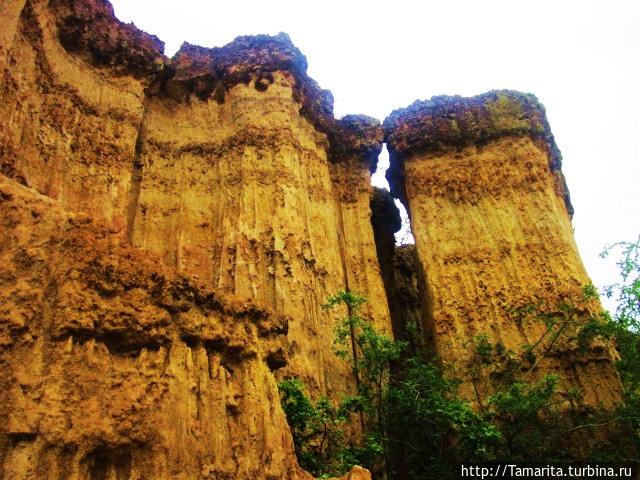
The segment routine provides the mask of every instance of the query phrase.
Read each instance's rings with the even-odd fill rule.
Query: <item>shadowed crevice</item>
[[[127,226],[126,233],[126,237],[129,244],[133,244],[133,238],[135,226],[135,222],[138,209],[141,190],[141,186],[143,178],[143,162],[142,157],[144,153],[146,141],[146,125],[148,106],[149,101],[146,97],[144,104],[144,110],[141,122],[139,127],[135,145],[134,154],[131,171],[131,182],[128,197],[126,215]]]

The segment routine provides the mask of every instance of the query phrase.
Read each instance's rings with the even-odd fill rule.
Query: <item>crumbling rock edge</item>
[[[111,5],[105,0],[55,0],[51,5],[57,17],[60,40],[66,49],[99,67],[107,67],[145,80],[148,85],[146,92],[149,96],[164,95],[185,103],[193,95],[202,101],[214,100],[223,103],[227,91],[237,84],[254,82],[255,88],[264,91],[273,83],[273,72],[289,72],[295,79],[294,97],[301,103],[300,113],[311,121],[314,126],[327,135],[330,142],[330,159],[340,161],[349,155],[357,155],[367,162],[371,171],[375,171],[378,157],[382,147],[383,133],[379,120],[363,115],[349,115],[337,120],[333,114],[333,97],[330,91],[323,89],[307,75],[307,59],[284,32],[276,35],[241,36],[222,47],[207,48],[184,43],[171,60],[163,54],[164,44],[158,38],[141,31],[131,24],[125,24],[116,19]]]
[[[424,101],[417,100],[408,107],[395,110],[383,121],[385,139],[390,153],[390,167],[386,174],[392,193],[406,204],[406,195],[404,191],[404,172],[403,165],[405,160],[419,153],[436,153],[448,148],[460,149],[473,145],[481,146],[490,141],[509,136],[528,136],[542,143],[549,154],[549,168],[557,175],[562,186],[565,203],[569,215],[573,214],[573,209],[564,177],[561,172],[562,157],[551,130],[544,107],[534,95],[511,90],[495,90],[472,97],[450,96],[436,96]]]

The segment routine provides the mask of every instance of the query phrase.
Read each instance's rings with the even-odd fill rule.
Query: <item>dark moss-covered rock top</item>
[[[48,7],[56,13],[58,32],[61,44],[69,51],[84,58],[99,67],[111,67],[115,72],[125,75],[131,75],[137,78],[153,77],[163,70],[167,60],[163,53],[165,44],[155,36],[148,34],[131,24],[126,24],[117,20],[111,3],[106,0],[50,0]],[[29,12],[33,5],[29,4],[25,12]]]
[[[404,169],[404,161],[417,154],[438,152],[450,147],[461,148],[476,145],[481,145],[491,140],[509,136],[527,136],[543,142],[549,152],[549,168],[557,176],[569,215],[573,214],[573,209],[564,177],[561,171],[562,158],[549,125],[544,107],[534,95],[510,90],[496,90],[472,97],[450,96],[437,96],[425,101],[416,101],[406,108],[395,110],[383,122],[384,137],[390,154],[390,167],[386,174],[393,195],[406,203]]]
[[[329,90],[323,89],[307,73],[307,59],[284,32],[273,36],[268,35],[240,36],[224,47],[205,48],[184,43],[173,58],[165,76],[159,81],[159,91],[178,97],[193,94],[203,100],[214,99],[219,102],[224,102],[225,91],[240,83],[249,84],[252,80],[256,89],[265,92],[274,81],[274,71],[288,72],[295,80],[294,98],[301,103],[300,113],[311,121],[317,129],[327,134],[331,146],[329,154],[332,161],[339,161],[346,157],[355,155],[361,157],[373,172],[381,149],[384,135],[380,121],[364,115],[349,115],[337,120],[333,112],[333,96]]]
[[[341,119],[335,119],[333,111],[333,95],[329,90],[323,89],[307,73],[307,59],[286,34],[241,36],[224,46],[210,48],[184,43],[171,60],[164,55],[164,44],[155,36],[149,35],[130,24],[126,24],[116,19],[113,8],[107,0],[52,0],[50,5],[57,18],[58,34],[65,49],[99,67],[110,68],[120,75],[131,75],[147,83],[147,96],[168,96],[180,102],[187,102],[194,96],[202,101],[224,102],[226,92],[235,85],[252,83],[257,90],[265,92],[274,81],[274,71],[288,72],[295,79],[294,98],[301,104],[300,113],[320,131],[326,134],[330,142],[329,157],[332,161],[340,161],[349,156],[358,155],[371,171],[375,171],[378,155],[382,149],[383,135],[382,126],[378,120],[361,115],[349,115]]]
[[[399,160],[410,157],[418,153],[437,151],[450,146],[461,147],[483,143],[489,140],[507,136],[529,135],[544,140],[548,146],[551,158],[550,165],[552,169],[559,169],[561,164],[561,155],[556,145],[547,120],[544,107],[534,95],[510,90],[496,90],[472,97],[450,96],[437,96],[425,101],[417,101],[405,108],[393,111],[384,121],[385,140],[388,144],[390,152]]]

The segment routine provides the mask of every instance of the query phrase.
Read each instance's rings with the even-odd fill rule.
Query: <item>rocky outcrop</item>
[[[2,317],[4,360],[11,374],[7,377],[2,427],[4,468],[9,477],[32,463],[24,479],[50,471],[76,478],[139,478],[300,478],[280,407],[274,376],[295,376],[305,381],[313,395],[352,392],[356,382],[347,364],[333,354],[334,327],[348,312],[321,308],[328,296],[349,288],[372,298],[368,312],[379,329],[392,330],[370,222],[370,173],[374,170],[383,136],[379,121],[358,115],[334,119],[331,94],[306,75],[306,59],[286,35],[241,37],[225,47],[209,49],[185,44],[173,60],[165,58],[160,40],[116,19],[107,0],[6,1],[1,7],[0,168],[12,198],[39,198],[39,218],[53,218],[35,228],[27,206],[5,231],[2,255],[8,261],[30,242],[43,247],[56,239],[52,258],[39,251],[38,272],[29,273],[8,262],[3,288],[13,293],[13,282],[20,283],[19,302]],[[65,275],[82,271],[59,299],[60,286],[34,294],[45,313],[20,313],[31,300],[20,278],[56,270],[47,284],[66,284]],[[227,308],[207,296],[234,298],[230,303],[258,302],[269,323],[285,315],[288,321],[268,334],[250,320],[254,314]],[[76,236],[67,216],[82,230],[83,243],[69,251],[65,236]],[[27,357],[39,358],[34,367],[24,367]],[[88,237],[108,238],[91,246]],[[148,258],[144,268],[136,264],[138,258]],[[24,418],[23,410],[33,406],[33,413]],[[11,201],[2,208],[18,208]],[[87,258],[77,258],[84,247]]]
[[[519,353],[525,345],[534,345],[547,329],[542,321],[525,321],[514,314],[517,308],[532,306],[563,319],[560,303],[574,301],[577,306],[582,298],[582,287],[590,282],[582,264],[574,241],[570,218],[572,210],[560,166],[561,157],[551,134],[544,110],[534,96],[510,91],[494,91],[474,98],[437,97],[394,112],[384,122],[385,134],[391,156],[391,167],[387,175],[393,192],[403,200],[409,212],[418,255],[425,278],[428,329],[433,327],[436,351],[458,378],[467,379],[463,386],[468,397],[481,402],[492,390],[487,378],[471,378],[470,365],[478,335],[485,335],[489,342]],[[536,373],[559,371],[568,383],[565,387],[579,387],[588,405],[611,407],[620,400],[620,386],[609,345],[596,344],[586,356],[575,356],[574,345],[567,344],[558,355],[534,363]],[[600,306],[592,304],[579,306],[579,314],[585,317]]]
[[[0,180],[0,207],[1,217],[0,363],[3,373],[0,382],[0,430],[3,434],[0,449],[3,478],[307,478],[297,467],[285,417],[279,405],[277,385],[271,371],[282,366],[278,361],[286,344],[287,318],[266,307],[213,292],[164,266],[155,256],[124,245],[108,226],[85,214],[70,214],[57,202],[8,180]]]
[[[307,60],[285,34],[240,37],[224,47],[208,48],[185,44],[172,60],[164,56],[162,41],[116,19],[107,0],[5,0],[0,7],[0,369],[0,478],[21,479],[306,479],[295,458],[290,432],[280,405],[277,380],[291,375],[304,380],[312,396],[338,397],[354,391],[357,380],[346,363],[333,354],[334,329],[349,311],[322,308],[328,296],[345,289],[368,297],[363,309],[376,328],[404,338],[408,324],[418,324],[422,337],[460,377],[465,378],[470,345],[480,332],[514,351],[541,336],[540,324],[516,322],[504,313],[511,307],[543,302],[549,307],[576,295],[588,280],[573,241],[570,220],[572,210],[560,165],[560,156],[541,106],[533,96],[499,90],[475,98],[439,97],[393,113],[384,123],[358,114],[335,119],[332,95],[307,75]],[[581,387],[591,405],[613,406],[620,394],[608,346],[600,343],[579,359],[571,349],[537,367],[540,372],[563,370],[570,384]],[[393,235],[401,223],[390,193],[371,190],[371,178],[385,137],[391,153],[390,187],[409,209],[416,246],[396,248]],[[488,379],[471,378],[465,385],[467,395],[490,392]],[[356,467],[343,479],[370,478],[368,471]]]

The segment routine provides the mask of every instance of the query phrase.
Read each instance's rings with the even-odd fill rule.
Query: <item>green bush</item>
[[[321,397],[314,403],[305,392],[305,386],[300,380],[293,378],[282,380],[278,385],[280,393],[282,406],[292,433],[296,455],[301,466],[316,476],[333,476],[341,474],[352,465],[344,440],[344,428],[348,422],[348,413],[343,407],[336,407],[327,397]]]
[[[541,336],[518,352],[509,351],[501,342],[492,344],[484,333],[475,337],[470,353],[470,367],[473,382],[490,379],[494,393],[487,398],[478,398],[479,409],[458,395],[459,381],[446,377],[438,361],[427,354],[421,341],[395,342],[388,335],[378,332],[360,312],[366,298],[343,290],[327,300],[326,309],[345,304],[348,314],[335,331],[335,354],[350,364],[356,383],[356,395],[343,396],[338,403],[324,397],[313,402],[304,392],[304,385],[294,378],[280,382],[281,399],[293,436],[297,455],[302,466],[316,475],[341,475],[356,463],[369,468],[376,478],[454,478],[453,464],[465,461],[555,461],[568,461],[585,458],[610,461],[631,459],[640,449],[640,239],[634,243],[620,243],[606,250],[605,255],[618,248],[622,253],[620,267],[622,282],[608,289],[605,294],[618,296],[619,306],[614,316],[601,312],[584,316],[599,294],[593,286],[584,286],[582,298],[565,300],[552,308],[545,305],[527,305],[512,309],[509,313],[513,322],[541,322],[545,327]],[[579,389],[560,390],[561,377],[549,374],[535,381],[532,377],[541,360],[573,347],[576,355],[586,354],[595,338],[612,339],[620,355],[616,365],[623,384],[624,402],[614,413],[583,408]],[[572,450],[568,438],[576,432],[615,427],[619,435],[615,444],[596,444],[589,455]],[[416,325],[406,325],[405,339],[417,334]]]
[[[386,394],[389,455],[390,460],[389,471],[391,478],[447,478],[453,475],[451,464],[461,461],[493,459],[494,444],[500,437],[500,433],[485,415],[473,409],[470,404],[457,395],[458,382],[446,379],[438,366],[419,357],[409,357],[401,367],[402,375],[390,382]]]

